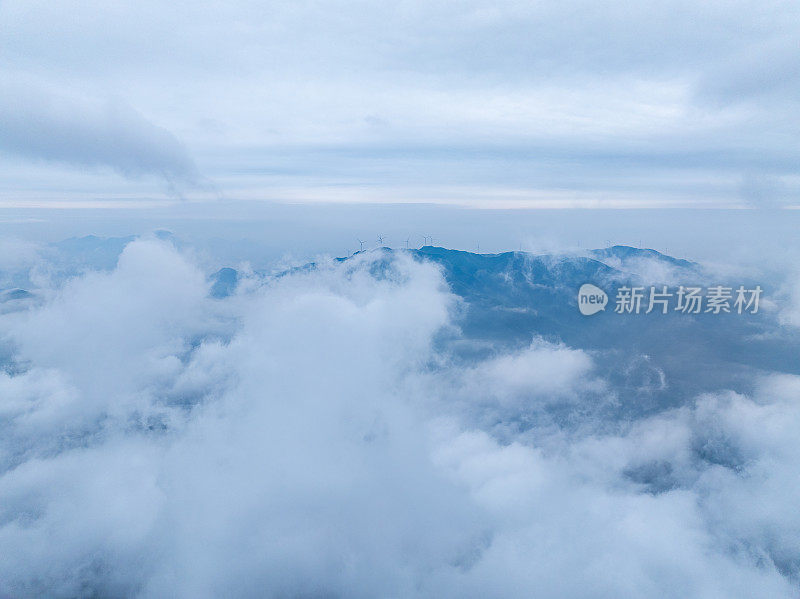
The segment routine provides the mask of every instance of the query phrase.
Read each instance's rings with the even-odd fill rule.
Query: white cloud
[[[791,269],[782,287],[781,292],[786,300],[780,315],[782,322],[794,327],[800,327],[800,273]]]
[[[29,270],[35,266],[40,258],[40,248],[36,243],[26,240],[7,236],[3,236],[0,240],[0,271],[24,271]]]
[[[162,241],[144,240],[128,244],[115,271],[77,277],[28,312],[0,316],[5,344],[12,343],[14,359],[0,379],[0,591],[14,596],[259,597],[270,596],[516,597],[536,593],[545,597],[624,597],[790,597],[796,593],[796,491],[791,481],[798,479],[797,378],[766,378],[752,398],[721,392],[686,406],[633,423],[607,422],[588,431],[532,426],[523,434],[496,438],[480,412],[494,409],[484,396],[550,398],[593,402],[604,388],[587,353],[538,341],[519,352],[465,367],[441,360],[439,334],[450,325],[454,301],[435,266],[375,253],[262,282],[254,279],[225,301],[208,298],[206,280],[190,260]],[[504,403],[507,418],[524,417],[525,401]]]

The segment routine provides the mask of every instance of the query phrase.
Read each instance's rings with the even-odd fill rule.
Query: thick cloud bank
[[[788,376],[763,376],[751,398],[721,390],[682,407],[637,420],[566,428],[527,417],[539,405],[614,402],[614,392],[586,352],[534,338],[528,348],[467,364],[448,356],[445,340],[459,337],[452,317],[461,307],[435,266],[398,255],[386,264],[376,252],[269,280],[245,279],[234,296],[213,300],[204,273],[188,258],[161,241],[145,240],[128,244],[113,272],[91,272],[40,294],[29,310],[11,311],[1,317],[5,366],[0,383],[0,592],[15,597],[718,597],[796,597],[800,562],[800,499],[799,379]]]

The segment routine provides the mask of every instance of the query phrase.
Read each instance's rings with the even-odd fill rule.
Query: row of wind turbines
[[[427,235],[421,235],[418,237],[422,237],[423,241],[423,246],[428,245],[433,245],[434,241],[433,236]],[[388,238],[382,235],[377,235],[377,245],[374,247],[385,247]],[[364,251],[364,246],[368,242],[364,240],[358,239],[357,240],[360,245],[359,251]],[[406,250],[410,248],[411,237],[407,237],[404,241]]]

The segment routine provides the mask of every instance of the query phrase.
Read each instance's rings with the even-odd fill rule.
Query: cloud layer
[[[442,354],[441,337],[458,335],[451,318],[459,305],[434,266],[398,256],[388,263],[375,253],[270,280],[244,279],[237,294],[223,300],[209,298],[207,279],[191,259],[163,241],[141,240],[128,244],[113,272],[91,272],[42,292],[30,309],[0,316],[6,359],[0,383],[0,591],[15,597],[287,597],[516,597],[534,594],[544,597],[791,597],[797,592],[797,487],[800,448],[795,432],[800,420],[798,378],[765,376],[751,397],[720,391],[673,410],[633,422],[596,422],[574,429],[528,419],[532,409],[555,402],[577,407],[614,398],[586,352],[537,340],[520,351],[465,365]],[[497,415],[512,425],[498,428]]]
[[[601,8],[585,0],[529,3],[475,0],[455,3],[300,2],[170,3],[147,1],[112,8],[96,2],[54,4],[11,0],[0,4],[2,65],[10,78],[32,77],[62,91],[80,89],[97,98],[118,97],[183,139],[202,169],[234,197],[352,201],[360,198],[493,204],[554,202],[558,205],[737,205],[780,206],[797,203],[797,63],[798,7],[786,0],[717,2],[612,2]],[[103,151],[115,167],[127,172],[145,167],[181,172],[186,164],[173,139],[132,117],[79,118],[66,128],[60,119],[52,123],[59,136],[36,144],[37,151],[64,156],[55,146],[88,144],[86,130],[122,134],[138,149],[143,139],[159,143],[156,150],[121,156],[106,144]],[[140,126],[136,135],[128,128],[135,119]]]

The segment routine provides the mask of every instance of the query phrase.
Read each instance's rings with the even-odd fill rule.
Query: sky
[[[800,158],[796,141],[800,128],[799,5],[788,0],[560,2],[480,1],[323,2],[61,2],[1,0],[0,5],[0,206],[149,207],[154,202],[429,203],[476,208],[780,208],[800,205]]]

